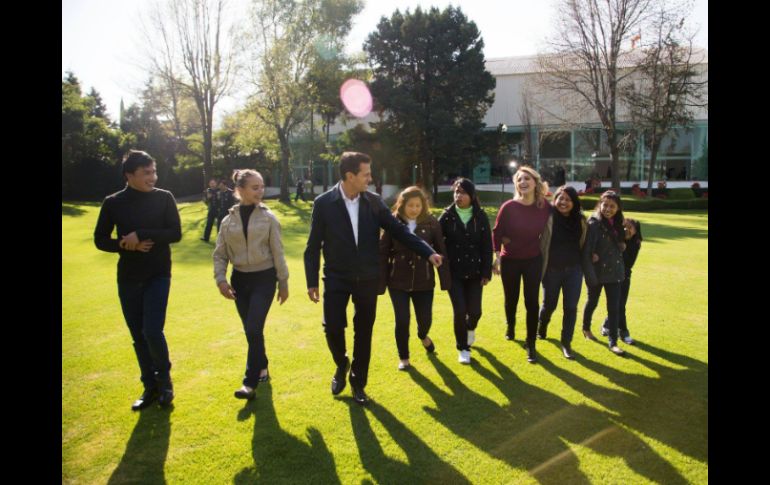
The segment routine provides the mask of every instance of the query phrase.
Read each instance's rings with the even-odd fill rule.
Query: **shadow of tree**
[[[708,230],[691,227],[684,227],[669,225],[658,224],[650,222],[642,221],[642,232],[645,242],[652,242],[664,240],[689,239],[708,239]]]
[[[75,205],[62,203],[61,210],[62,216],[78,217],[84,215],[86,211]]]
[[[361,461],[365,469],[371,473],[377,483],[385,484],[420,483],[471,483],[460,472],[451,465],[441,460],[438,455],[410,430],[386,409],[373,402],[365,409],[350,400],[350,412],[351,422]],[[366,412],[367,409],[388,431],[394,440],[405,452],[409,461],[408,464],[392,459],[386,455],[373,431]]]
[[[170,414],[174,407],[165,409],[154,406],[140,411],[139,418],[128,441],[123,457],[109,479],[108,484],[113,485],[129,483],[158,484],[165,484],[164,467],[168,452],[171,427],[170,422]]]
[[[234,476],[234,484],[241,485],[260,483],[270,484],[281,483],[291,483],[304,484],[308,483],[331,484],[340,483],[333,457],[319,431],[312,427],[307,428],[306,435],[310,443],[306,443],[281,429],[275,411],[272,394],[272,386],[268,383],[258,386],[256,399],[247,403],[238,413],[237,420],[242,421],[254,415],[254,432],[252,442],[252,452],[255,466],[244,468]]]

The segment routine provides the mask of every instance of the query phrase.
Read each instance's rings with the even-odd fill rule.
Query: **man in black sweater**
[[[409,232],[406,225],[400,223],[377,195],[367,192],[367,188],[371,181],[371,160],[368,155],[356,152],[346,152],[341,155],[340,166],[341,182],[314,200],[310,232],[304,256],[304,261],[309,298],[316,304],[319,300],[319,282],[320,254],[323,249],[324,267],[323,323],[327,342],[337,368],[331,384],[332,394],[338,395],[346,386],[346,373],[350,368],[350,381],[355,402],[366,405],[369,399],[364,390],[367,380],[371,351],[372,330],[375,319],[379,277],[379,248],[380,228],[390,232],[393,237],[437,267],[441,265],[441,257],[423,240]],[[346,308],[351,296],[355,307],[353,360],[351,364],[346,354],[345,329],[347,325]]]
[[[118,291],[123,313],[132,337],[144,387],[143,395],[131,406],[134,411],[148,407],[155,399],[163,406],[170,404],[174,397],[170,371],[171,366],[167,343],[163,331],[171,277],[171,253],[169,244],[181,240],[181,224],[175,200],[171,193],[154,187],[157,180],[156,163],[150,155],[142,151],[130,150],[123,160],[122,169],[127,182],[126,188],[104,199],[94,233],[95,245],[99,250],[119,253],[117,269]],[[116,226],[118,238],[111,237]]]

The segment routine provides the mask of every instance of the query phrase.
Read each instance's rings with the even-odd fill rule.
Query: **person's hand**
[[[500,270],[501,262],[499,257],[496,257],[494,261],[493,260],[492,270],[494,274],[499,275],[500,275]]]
[[[437,268],[441,266],[442,262],[442,257],[439,253],[434,253],[429,257],[429,261]]]
[[[599,257],[598,254],[594,253],[592,253],[592,261],[593,263],[597,263],[599,261]]]
[[[135,231],[127,235],[122,236],[121,240],[119,244],[122,248],[130,251],[134,251],[140,242],[137,235]]]
[[[487,278],[481,278],[481,285],[482,287],[486,286],[489,282],[490,280]]]
[[[220,292],[225,298],[233,300],[235,299],[235,292],[231,286],[225,281],[219,283],[218,286]]]
[[[315,302],[313,303],[317,303],[320,301],[319,294],[319,289],[318,287],[314,287],[312,288],[308,288],[308,295],[311,301]]]
[[[289,295],[288,287],[280,288],[279,286],[279,288],[276,300],[280,302],[278,303],[281,305],[288,299]]]
[[[140,241],[135,250],[138,251],[143,252],[147,252],[151,249],[154,244],[153,240],[148,239]]]

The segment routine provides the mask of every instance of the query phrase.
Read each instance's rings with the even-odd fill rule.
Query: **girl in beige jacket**
[[[262,202],[265,187],[262,176],[256,170],[236,170],[233,175],[236,191],[236,197],[240,202],[232,207],[222,222],[213,256],[214,274],[220,293],[226,298],[234,300],[245,331],[248,347],[246,369],[242,387],[233,394],[240,399],[253,399],[258,382],[265,382],[269,379],[268,366],[263,333],[265,321],[278,285],[277,299],[282,305],[288,298],[288,269],[284,256],[279,223],[276,217]],[[226,278],[228,262],[233,265],[230,284]]]

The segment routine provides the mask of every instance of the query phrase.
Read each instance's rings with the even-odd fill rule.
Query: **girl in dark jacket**
[[[542,282],[544,296],[538,323],[538,338],[545,339],[551,316],[557,306],[560,292],[563,292],[563,315],[561,337],[562,352],[566,359],[573,359],[571,346],[577,315],[577,309],[581,291],[583,276],[581,251],[587,235],[587,224],[581,209],[581,204],[576,190],[568,186],[561,186],[555,193],[553,207],[543,235],[542,253],[544,258],[544,274]]]
[[[603,193],[600,199],[595,212],[588,220],[588,232],[583,251],[583,264],[588,293],[588,299],[584,308],[583,323],[583,333],[587,339],[596,340],[590,329],[592,315],[597,305],[602,289],[605,289],[608,317],[609,339],[610,350],[620,356],[625,352],[618,346],[618,328],[621,292],[621,284],[624,280],[625,272],[622,252],[625,248],[622,209],[620,197],[616,192],[610,190]]]
[[[449,292],[454,314],[454,329],[460,364],[470,364],[470,347],[475,340],[475,330],[482,313],[481,309],[482,289],[492,278],[492,240],[489,220],[479,203],[475,193],[475,185],[468,179],[458,178],[453,185],[454,203],[445,209],[439,219],[450,263],[451,285]]]
[[[627,344],[631,345],[635,342],[631,337],[627,326],[626,313],[626,305],[630,289],[631,276],[632,268],[635,263],[640,249],[642,238],[640,224],[637,220],[626,218],[623,222],[625,233],[626,250],[623,253],[623,257],[625,272],[625,278],[621,285],[621,292],[618,327],[619,329],[619,337]],[[606,337],[609,333],[609,319],[606,318],[601,330],[601,334]]]
[[[522,280],[524,288],[524,300],[526,311],[526,331],[527,359],[531,364],[537,361],[535,350],[539,303],[539,287],[542,279],[543,257],[541,245],[543,233],[550,214],[550,205],[545,198],[547,188],[537,171],[527,166],[519,168],[513,177],[516,193],[514,198],[502,204],[498,213],[493,231],[496,258],[493,267],[494,272],[501,275],[504,289],[505,311],[507,322],[506,338],[513,341],[517,308]]]
[[[389,232],[385,231],[380,240],[381,276],[379,293],[383,294],[387,285],[393,306],[395,318],[395,335],[400,361],[398,370],[408,370],[410,366],[409,357],[409,333],[410,317],[409,300],[413,303],[418,329],[417,334],[426,350],[430,353],[435,350],[434,342],[427,336],[432,324],[432,306],[435,282],[433,265],[429,261],[410,250],[400,242],[393,239]],[[413,186],[405,189],[400,193],[393,208],[393,215],[409,227],[409,231],[421,238],[434,248],[436,252],[446,258],[446,251],[440,225],[434,216],[430,214],[427,198],[419,187]],[[448,290],[451,283],[447,264],[438,269],[441,289]]]

